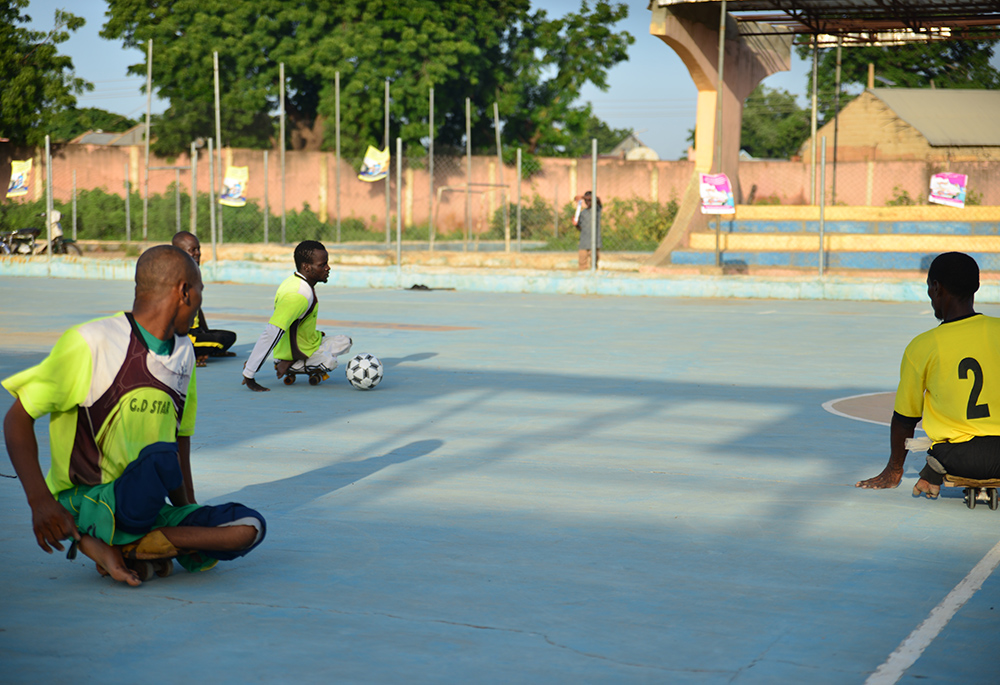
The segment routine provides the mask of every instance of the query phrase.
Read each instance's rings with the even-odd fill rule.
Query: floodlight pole
[[[504,213],[504,230],[505,252],[510,252],[510,236],[509,213],[509,206],[504,184],[504,174],[500,130],[498,103],[494,102],[494,117],[498,170],[498,176],[500,188],[500,197]]]
[[[466,98],[466,170],[467,174],[466,195],[466,228],[465,241],[463,245],[463,251],[468,251],[468,244],[471,234],[472,219],[471,210],[472,157],[471,156],[471,102],[470,98]]]

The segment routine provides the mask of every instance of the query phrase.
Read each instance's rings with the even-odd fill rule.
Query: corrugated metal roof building
[[[839,114],[837,161],[898,160],[954,161],[1000,161],[1000,91],[982,90],[944,89],[870,88],[850,102]],[[818,138],[826,137],[828,161],[833,157],[834,123],[830,121],[817,132]],[[801,149],[803,159],[809,161],[811,146],[808,139]]]

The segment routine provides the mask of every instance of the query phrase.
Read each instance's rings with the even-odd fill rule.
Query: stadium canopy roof
[[[1000,39],[1000,4],[995,0],[727,0],[727,12],[739,22],[741,35],[804,34],[817,37],[821,46],[842,40],[844,44],[895,45],[904,43],[962,39]],[[679,10],[683,7],[704,9],[721,6],[720,0],[651,0],[651,5]]]

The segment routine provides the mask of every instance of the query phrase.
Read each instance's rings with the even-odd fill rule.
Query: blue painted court
[[[879,473],[888,458],[888,427],[826,412],[822,405],[838,398],[895,390],[901,350],[914,335],[936,324],[927,303],[748,300],[319,288],[321,328],[353,336],[355,352],[372,352],[386,363],[386,378],[374,392],[354,391],[339,370],[320,386],[285,386],[263,371],[259,377],[273,392],[254,394],[239,386],[241,365],[271,311],[274,286],[208,284],[204,308],[211,325],[237,331],[236,359],[213,360],[198,373],[200,407],[192,458],[199,502],[241,501],[268,516],[268,538],[252,555],[197,575],[180,570],[132,589],[99,576],[91,561],[44,554],[33,541],[29,510],[18,481],[0,477],[0,533],[6,562],[0,570],[0,679],[4,682],[166,682],[445,683],[862,683],[883,666],[872,682],[996,683],[1000,656],[1000,576],[990,568],[1000,540],[1000,511],[966,508],[956,490],[933,502],[910,497],[922,458],[911,454],[902,486],[890,491],[858,491],[853,483]],[[130,306],[133,288],[129,282],[2,277],[0,376],[38,362],[65,327]],[[47,421],[36,424],[43,455],[47,448]]]

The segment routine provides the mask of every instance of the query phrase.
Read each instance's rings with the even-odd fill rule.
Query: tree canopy
[[[927,88],[1000,89],[1000,71],[990,65],[998,41],[953,40],[927,43],[918,43],[889,47],[844,47],[841,51],[841,88],[866,87],[868,78],[868,65],[873,63],[876,76],[875,87]],[[817,88],[818,107],[821,121],[828,121],[834,116],[836,57],[836,48],[822,49],[819,54]],[[804,45],[797,48],[799,56],[812,63],[812,48]],[[840,107],[844,107],[854,96],[841,94]],[[807,93],[812,91],[811,69],[807,78]]]
[[[193,138],[214,135],[213,52],[219,52],[220,91],[223,144],[259,148],[273,146],[279,90],[279,63],[285,64],[288,143],[294,149],[332,149],[334,145],[335,75],[340,72],[341,136],[344,157],[360,157],[367,144],[383,144],[384,82],[390,81],[390,138],[402,137],[408,147],[427,141],[430,86],[434,86],[435,146],[462,150],[465,132],[465,98],[471,101],[473,146],[489,150],[494,141],[493,104],[498,102],[503,139],[537,155],[571,154],[587,131],[592,116],[589,107],[574,104],[585,82],[606,90],[606,71],[627,58],[627,48],[634,40],[626,31],[614,32],[613,25],[627,16],[627,5],[598,0],[591,4],[584,0],[579,11],[552,20],[544,11],[531,11],[530,0],[499,0],[489,3],[469,3],[464,0],[306,0],[294,3],[271,0],[234,3],[223,0],[156,2],[149,0],[108,0],[109,16],[101,35],[145,51],[148,40],[153,39],[153,87],[171,103],[154,132],[158,152],[185,150]],[[146,59],[129,70],[144,76]]]
[[[66,142],[90,131],[117,132],[125,132],[139,123],[123,115],[117,114],[98,108],[81,108],[69,107],[54,113],[50,121],[48,131],[53,141]]]
[[[747,99],[744,105],[741,135],[741,148],[756,158],[786,159],[797,153],[802,143],[809,137],[810,131],[809,111],[798,106],[795,96],[783,90],[768,88],[760,84]]]
[[[66,56],[59,55],[56,46],[69,39],[69,32],[77,30],[86,23],[83,19],[62,10],[55,10],[55,28],[48,33],[29,30],[21,25],[31,21],[31,17],[21,13],[28,5],[28,0],[0,0],[0,112],[0,136],[16,144],[33,146],[42,145],[52,118],[59,110],[76,105],[75,94],[92,89],[92,85],[74,76],[72,60]]]

